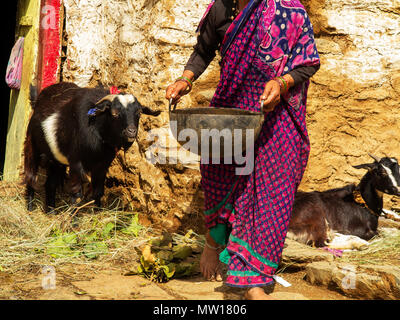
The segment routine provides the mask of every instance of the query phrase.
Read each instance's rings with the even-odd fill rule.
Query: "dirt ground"
[[[0,271],[0,299],[7,300],[228,300],[242,300],[242,291],[227,287],[220,282],[206,282],[200,276],[190,277],[185,279],[173,280],[166,283],[156,284],[140,276],[126,276],[124,270],[111,266],[104,266],[96,268],[79,265],[64,265],[55,269],[56,280],[54,289],[43,289],[44,277],[40,268],[29,273],[8,274]],[[325,288],[310,285],[304,279],[305,271],[280,274],[283,278],[293,285],[287,288],[277,284],[272,294],[273,299],[282,300],[349,300],[349,298]]]
[[[31,263],[22,263],[25,267],[13,273],[6,268],[2,269],[0,264],[0,300],[7,300],[228,300],[242,300],[243,291],[228,287],[220,282],[205,282],[199,274],[183,279],[174,279],[164,283],[154,283],[141,276],[128,274],[135,262],[134,255],[126,255],[123,262],[118,263],[116,258],[112,264],[101,260],[93,260],[81,263],[58,263],[54,270],[54,287],[46,285],[48,276],[43,273],[46,261],[38,260]],[[350,298],[340,293],[321,286],[312,285],[305,280],[305,270],[295,272],[285,269],[280,276],[290,283],[291,287],[284,287],[280,284],[276,284],[271,294],[272,298],[279,300],[350,300]],[[3,188],[3,199],[17,191]],[[21,210],[21,215],[14,221],[19,221],[25,217],[25,210],[24,205]],[[44,215],[40,211],[32,215]],[[194,258],[200,259],[200,254]]]

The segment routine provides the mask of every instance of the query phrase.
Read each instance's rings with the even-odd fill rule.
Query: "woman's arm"
[[[281,95],[288,91],[292,87],[301,83],[307,80],[317,72],[320,67],[319,63],[318,65],[314,66],[308,66],[295,68],[295,69],[284,75],[280,78],[276,78],[268,81],[266,85],[263,93],[260,99],[260,103],[263,102],[263,112],[269,112],[273,111],[275,107],[280,101]]]
[[[298,67],[289,72],[289,73],[292,77],[294,81],[294,86],[303,82],[307,80],[313,76],[319,69],[320,68],[320,64],[314,66],[310,66]]]
[[[216,29],[217,27],[216,23],[217,17],[215,16],[217,12],[212,8],[197,38],[197,42],[191,55],[185,67],[185,70],[189,70],[193,72],[194,76],[193,80],[196,80],[207,68],[216,55],[216,51],[218,50],[220,43]]]
[[[197,42],[191,55],[185,67],[183,74],[173,84],[169,85],[166,91],[166,99],[171,99],[172,97],[175,104],[184,95],[190,92],[193,80],[194,81],[203,73],[214,58],[221,42],[217,32],[217,28],[221,22],[221,20],[219,4],[216,4],[210,11],[203,25],[197,38]]]

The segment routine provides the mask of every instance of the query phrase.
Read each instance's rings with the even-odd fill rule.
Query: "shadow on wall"
[[[326,0],[301,0],[301,1],[310,17],[311,22],[313,26],[314,32],[315,37],[317,38],[324,34],[328,34],[333,30],[329,30],[327,19],[323,14],[323,10],[326,6]]]

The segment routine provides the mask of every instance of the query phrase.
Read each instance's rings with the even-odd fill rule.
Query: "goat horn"
[[[369,153],[368,155],[372,158],[377,162],[380,162],[381,160],[382,159],[378,157]]]
[[[116,97],[118,95],[110,94],[112,95],[108,95],[99,100],[96,104],[97,105],[104,101],[109,100],[107,101],[113,102],[113,101]]]

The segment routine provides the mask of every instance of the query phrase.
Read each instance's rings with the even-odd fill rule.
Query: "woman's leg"
[[[219,260],[219,255],[223,248],[215,242],[211,236],[209,231],[207,231],[206,238],[206,243],[203,250],[200,261],[200,270],[203,276],[207,280],[211,280],[222,281],[222,275],[221,264]]]

